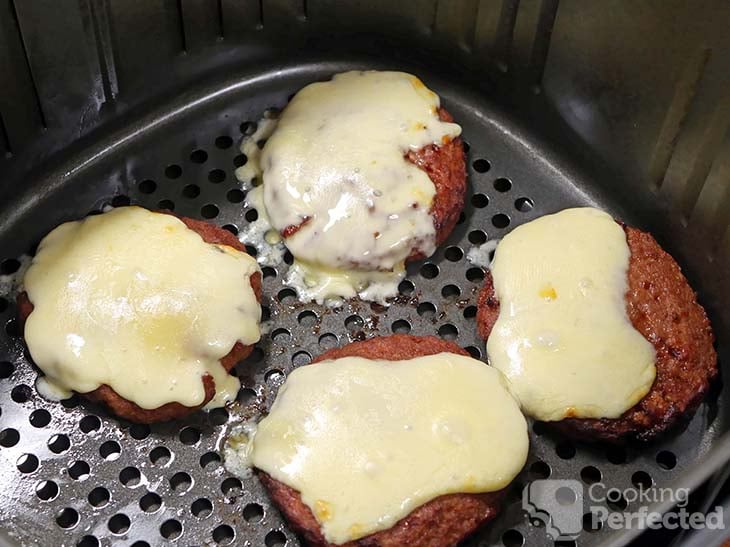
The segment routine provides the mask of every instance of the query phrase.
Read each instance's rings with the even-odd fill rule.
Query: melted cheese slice
[[[473,493],[497,491],[507,486],[523,467],[529,449],[526,423],[500,372],[474,359],[447,353],[401,361],[379,361],[350,357],[302,367],[292,372],[280,390],[269,415],[259,423],[250,454],[251,464],[300,492],[303,502],[313,511],[328,542],[339,544],[388,528],[426,502],[448,493]]]
[[[402,278],[404,261],[414,248],[429,255],[435,250],[435,231],[430,211],[436,189],[427,174],[405,159],[407,152],[429,145],[446,143],[460,134],[459,125],[439,121],[439,98],[416,77],[405,73],[371,71],[336,74],[331,81],[310,84],[297,93],[283,112],[261,153],[239,171],[239,176],[254,178],[259,173],[254,164],[259,159],[263,183],[263,202],[269,222],[279,233],[290,227],[302,226],[297,232],[286,239],[286,245],[297,260],[297,270],[288,281],[300,289],[300,297],[322,301],[329,296],[351,297],[363,293],[370,284],[387,284],[387,291],[382,285],[364,296],[384,300],[383,292],[393,297]]]
[[[499,317],[487,342],[487,350],[491,364],[504,373],[527,414],[541,420],[552,421],[570,417],[593,418],[616,418],[633,406],[648,392],[655,378],[655,352],[653,347],[632,325],[627,316],[625,298],[628,288],[627,276],[630,253],[623,229],[607,213],[591,208],[578,208],[542,217],[519,227],[503,238],[497,247],[491,270],[500,307]]]
[[[260,307],[248,279],[259,269],[253,258],[228,246],[207,244],[175,216],[151,212],[137,207],[125,207],[57,227],[43,239],[23,282],[34,308],[25,325],[25,338],[33,360],[47,375],[41,386],[44,392],[61,396],[71,390],[86,393],[106,384],[123,397],[148,410],[174,401],[190,407],[201,404],[205,397],[201,376],[208,374],[215,380],[217,393],[213,405],[220,405],[236,396],[239,381],[227,373],[219,361],[239,341],[247,345],[259,340]]]

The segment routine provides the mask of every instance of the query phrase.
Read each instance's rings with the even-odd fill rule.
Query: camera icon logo
[[[547,534],[554,540],[566,540],[575,539],[580,533],[582,529],[582,518],[584,511],[584,493],[583,486],[578,480],[556,480],[546,479],[533,481],[524,488],[522,498],[522,505],[531,520],[538,520],[544,523]]]

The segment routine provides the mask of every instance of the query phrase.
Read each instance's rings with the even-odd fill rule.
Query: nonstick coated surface
[[[286,265],[264,269],[264,334],[253,356],[235,368],[243,383],[238,406],[152,427],[131,425],[106,414],[101,408],[75,398],[62,404],[45,401],[33,389],[37,373],[27,359],[15,319],[14,294],[0,294],[0,470],[0,517],[4,530],[22,545],[157,545],[171,541],[179,545],[223,544],[280,546],[299,544],[255,478],[240,480],[225,472],[217,453],[228,423],[267,409],[288,372],[327,349],[359,339],[396,332],[441,336],[454,341],[482,359],[485,345],[476,335],[475,308],[484,273],[465,259],[470,248],[501,236],[517,225],[565,207],[594,204],[639,227],[635,218],[626,218],[620,200],[603,195],[544,145],[476,94],[422,68],[396,67],[416,72],[436,92],[461,126],[468,146],[469,184],[465,213],[452,236],[429,260],[410,266],[399,297],[389,308],[354,301],[334,310],[297,302],[295,292],[283,284]],[[58,223],[101,210],[105,205],[138,204],[204,219],[237,232],[256,216],[243,206],[244,195],[232,171],[246,160],[237,149],[241,138],[269,107],[284,107],[289,96],[307,83],[350,68],[374,68],[377,64],[320,64],[269,67],[254,73],[231,75],[227,81],[207,83],[188,94],[134,116],[79,144],[74,154],[61,158],[33,188],[19,192],[0,237],[17,248],[18,259]],[[469,544],[487,545],[553,545],[542,527],[530,524],[521,509],[521,488],[534,478],[576,479],[586,484],[599,480],[623,490],[635,484],[665,485],[691,467],[723,430],[716,403],[704,404],[684,430],[654,444],[623,449],[580,446],[533,426],[529,462],[514,484],[501,515]],[[597,545],[616,533],[606,528],[581,534],[578,545]],[[9,259],[2,263],[3,273],[12,273],[18,264]]]

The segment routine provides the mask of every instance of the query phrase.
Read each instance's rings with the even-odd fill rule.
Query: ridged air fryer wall
[[[262,96],[237,96],[240,102],[221,109],[225,114],[250,100],[259,112],[284,100],[268,88],[279,84],[288,89],[299,76],[270,68],[323,60],[357,64],[357,59],[375,59],[393,67],[405,66],[441,81],[458,79],[459,85],[482,94],[499,112],[518,121],[549,145],[520,158],[532,166],[515,186],[515,192],[528,188],[541,196],[535,214],[566,201],[560,187],[530,154],[546,154],[570,166],[572,180],[589,180],[597,193],[619,196],[627,218],[637,219],[679,260],[711,316],[721,345],[727,343],[730,320],[730,117],[730,2],[696,1],[463,0],[357,1],[331,0],[0,0],[0,265],[24,253],[39,229],[22,224],[17,208],[40,204],[42,195],[60,195],[55,184],[78,168],[69,158],[85,158],[91,165],[107,144],[121,139],[140,140],[139,158],[147,152],[135,131],[155,126],[144,116],[161,110],[172,119],[198,97],[193,90],[261,70],[271,81],[246,84]],[[202,191],[201,199],[221,206],[220,224],[241,209],[242,192],[222,196],[221,185],[190,156],[185,135],[171,132],[143,163],[164,167],[169,162],[186,165],[185,181]],[[233,119],[208,117],[201,107],[195,137],[208,139],[206,169],[238,165],[230,136]],[[484,242],[476,210],[520,210],[512,195],[497,189],[487,198],[476,185],[482,171],[473,162],[469,218],[459,234],[471,244]],[[476,117],[464,126],[473,136],[472,159],[487,156],[496,165],[489,177],[515,168],[502,148],[521,141],[518,131],[500,141],[483,129],[489,125]],[[170,188],[156,190],[122,165],[99,184],[102,194],[130,188],[133,201],[154,207]],[[305,313],[277,315],[289,296],[274,274],[265,287],[271,294],[272,315],[293,339],[306,339]],[[438,294],[440,279],[463,283],[463,248],[445,248],[442,278],[418,277],[417,285]],[[173,439],[162,449],[182,452],[190,443],[163,428],[129,434],[149,445],[159,437]],[[84,435],[124,436],[112,419],[91,417],[79,425]],[[542,444],[536,457],[555,460],[556,474],[567,473],[578,464]],[[364,303],[351,318],[327,317],[332,331],[372,314]],[[410,324],[399,316],[396,321],[421,334],[432,328],[419,307]],[[206,462],[180,459],[200,488]],[[302,352],[272,338],[291,368]],[[610,468],[612,480],[629,482],[634,469]],[[468,121],[474,96],[454,106]],[[10,396],[20,409],[28,394],[16,386]],[[193,425],[205,430],[217,417],[198,417]],[[328,334],[306,342],[319,353]],[[472,330],[465,329],[462,345],[478,344]],[[216,458],[212,441],[206,437],[204,457]],[[678,442],[686,444],[704,437],[699,429]],[[467,272],[470,295],[482,280]],[[126,487],[133,477],[120,466],[119,480]],[[198,214],[193,205],[178,205],[178,212]],[[270,370],[255,377],[257,385],[268,383]],[[150,452],[148,475],[161,460]],[[32,382],[29,368],[15,381]],[[577,460],[586,464],[595,454],[578,454]],[[526,472],[531,474],[540,461],[531,461]],[[609,453],[610,465],[624,461]],[[278,102],[264,105],[269,92]],[[140,503],[141,511],[149,510],[149,500]],[[639,457],[653,460],[652,450]]]

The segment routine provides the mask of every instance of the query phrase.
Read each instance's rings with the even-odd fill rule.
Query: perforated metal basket
[[[37,373],[28,360],[18,328],[12,293],[0,294],[0,501],[3,542],[26,545],[267,545],[299,545],[255,478],[241,480],[223,470],[218,452],[228,424],[266,411],[287,373],[325,350],[355,340],[395,332],[438,335],[455,341],[476,357],[484,358],[484,344],[475,333],[476,297],[485,272],[466,260],[468,250],[540,215],[574,205],[596,204],[631,224],[656,232],[662,244],[679,259],[714,321],[723,358],[726,341],[728,238],[717,244],[728,223],[721,211],[727,200],[728,132],[717,144],[715,124],[698,137],[716,156],[702,148],[681,185],[685,153],[696,135],[687,133],[708,108],[703,90],[713,89],[712,55],[700,63],[687,48],[664,101],[630,79],[656,57],[622,58],[631,44],[650,44],[653,52],[664,35],[622,42],[621,35],[646,25],[649,14],[665,26],[672,9],[662,5],[593,7],[590,14],[576,5],[554,1],[485,3],[420,1],[406,4],[337,2],[151,2],[83,1],[0,3],[0,124],[5,157],[0,156],[0,269],[11,276],[41,237],[56,225],[110,205],[133,203],[205,219],[236,232],[257,216],[243,207],[244,195],[232,172],[246,161],[237,145],[267,107],[283,107],[290,95],[306,84],[352,68],[395,68],[419,74],[461,125],[468,148],[469,186],[466,209],[453,235],[430,259],[411,266],[391,307],[354,301],[336,309],[298,303],[295,292],[283,284],[284,268],[264,268],[264,337],[253,355],[235,368],[243,386],[236,406],[153,427],[126,424],[76,397],[62,404],[45,401],[33,389]],[[613,448],[574,444],[537,426],[532,428],[529,462],[511,490],[501,515],[467,543],[475,545],[552,545],[543,527],[526,519],[520,504],[521,488],[535,478],[575,479],[586,485],[599,481],[622,490],[632,485],[697,486],[728,459],[727,406],[719,385],[686,427],[653,444]],[[577,545],[625,544],[635,532],[591,528],[589,516]],[[719,5],[697,15],[708,25],[705,38],[727,48],[727,38],[712,33],[710,10],[729,12]],[[631,124],[651,120],[657,128],[653,144]],[[614,29],[617,52],[602,50],[604,24]],[[728,99],[717,96],[710,122],[720,124]],[[592,68],[591,55],[626,66]],[[640,158],[632,147],[653,149]],[[610,509],[623,509],[626,500],[618,500]]]

